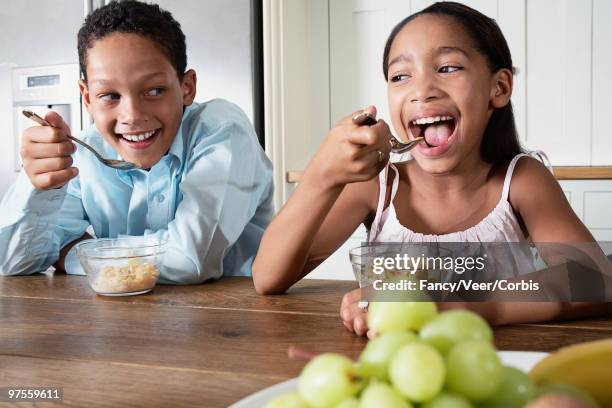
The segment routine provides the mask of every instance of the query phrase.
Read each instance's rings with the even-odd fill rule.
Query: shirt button
[[[157,201],[158,203],[162,203],[165,199],[165,195],[163,194],[158,194],[157,197]]]

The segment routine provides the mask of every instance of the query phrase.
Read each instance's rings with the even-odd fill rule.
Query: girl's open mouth
[[[409,131],[414,139],[421,136],[425,137],[425,142],[417,144],[417,148],[424,156],[438,156],[446,152],[450,147],[455,138],[455,134],[457,121],[453,116],[447,115],[442,115],[438,116],[432,116],[424,117],[413,120],[409,123]]]
[[[141,133],[120,134],[116,134],[122,144],[134,149],[144,149],[148,147],[153,144],[161,132],[161,128]]]

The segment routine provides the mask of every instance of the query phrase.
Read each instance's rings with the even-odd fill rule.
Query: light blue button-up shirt
[[[250,275],[252,261],[258,248],[261,237],[274,212],[272,198],[273,191],[271,165],[260,146],[249,120],[237,106],[222,100],[215,100],[200,104],[195,103],[185,109],[181,125],[168,153],[148,171],[140,170],[120,171],[104,166],[89,152],[79,147],[73,157],[80,174],[62,188],[44,191],[34,188],[23,170],[0,204],[0,275],[28,274],[43,271],[56,262],[61,248],[82,236],[88,227],[92,227],[96,237],[116,237],[124,235],[160,234],[169,241],[159,282],[184,284],[197,283],[224,275]],[[93,125],[81,134],[83,139],[108,158],[120,158]],[[66,256],[65,269],[69,274],[83,274],[74,246]]]

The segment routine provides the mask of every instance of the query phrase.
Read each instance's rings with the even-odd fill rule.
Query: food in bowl
[[[99,293],[120,293],[141,291],[151,289],[155,285],[159,272],[157,266],[151,263],[137,260],[130,260],[127,266],[104,266],[92,284],[93,289]]]
[[[88,276],[90,285],[95,292],[102,295],[118,296],[139,294],[148,292],[154,287],[160,274],[162,257],[165,252],[165,242],[152,235],[139,237],[129,237],[114,239],[95,239],[82,242],[77,247],[77,251],[80,261]]]

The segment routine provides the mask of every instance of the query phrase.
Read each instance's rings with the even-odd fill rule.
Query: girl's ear
[[[79,89],[80,92],[82,96],[82,100],[85,105],[85,106],[90,113],[91,115],[90,108],[90,96],[86,82],[82,79],[79,79],[78,83]]]
[[[195,71],[193,69],[189,69],[183,76],[181,85],[183,101],[183,106],[188,106],[192,104],[195,98],[196,90],[196,85],[197,79]]]
[[[490,99],[491,108],[501,108],[505,106],[509,103],[512,94],[513,82],[513,76],[511,70],[507,69],[501,69],[493,75]]]

